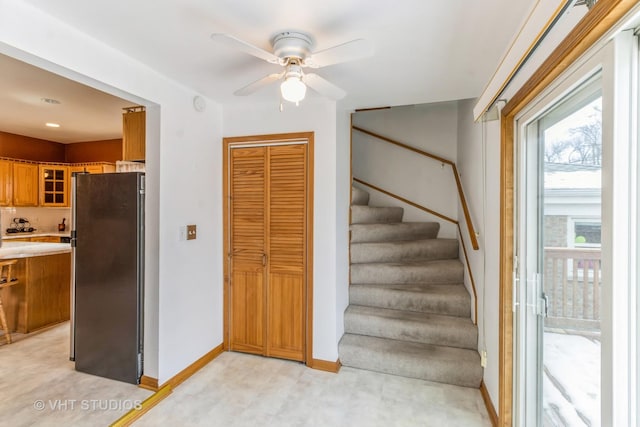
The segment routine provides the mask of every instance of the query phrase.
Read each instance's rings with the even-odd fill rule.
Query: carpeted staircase
[[[369,193],[353,186],[351,209],[351,283],[349,291],[350,303],[345,312],[345,333],[339,344],[339,355],[342,365],[402,376],[469,387],[479,388],[483,373],[477,348],[478,332],[471,319],[471,299],[463,283],[464,269],[459,257],[458,240],[437,238],[439,222],[402,222],[403,209],[398,207],[368,207]]]

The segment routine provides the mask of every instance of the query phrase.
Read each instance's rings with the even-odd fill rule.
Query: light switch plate
[[[195,240],[196,238],[196,225],[187,225],[187,233],[186,240]]]

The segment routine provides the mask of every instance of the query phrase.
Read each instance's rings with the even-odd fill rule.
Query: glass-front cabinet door
[[[68,206],[68,191],[69,173],[68,166],[40,165],[40,206]]]

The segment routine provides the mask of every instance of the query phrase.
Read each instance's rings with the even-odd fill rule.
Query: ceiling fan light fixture
[[[281,93],[283,98],[288,101],[297,104],[304,99],[306,92],[306,85],[302,82],[300,77],[296,76],[291,76],[286,78],[280,87]]]

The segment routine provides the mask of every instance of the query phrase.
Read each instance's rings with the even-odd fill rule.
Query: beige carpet
[[[241,427],[266,426],[273,427],[300,426],[354,427],[397,426],[471,427],[491,425],[479,390],[442,384],[343,367],[338,375],[310,369],[299,363],[244,354],[225,352],[180,386],[166,399],[135,423],[135,427],[165,425],[178,426],[237,426]]]
[[[460,427],[491,426],[479,390],[429,382],[343,367],[339,374],[333,374],[310,369],[299,363],[228,352],[221,355],[181,385],[166,399],[136,422],[135,426],[316,426],[374,427],[379,426],[415,426]],[[64,323],[49,330],[26,338],[11,345],[0,347],[0,425],[15,426],[107,426],[127,411],[126,406],[145,399],[151,392],[132,385],[76,372],[68,360],[69,324]]]

